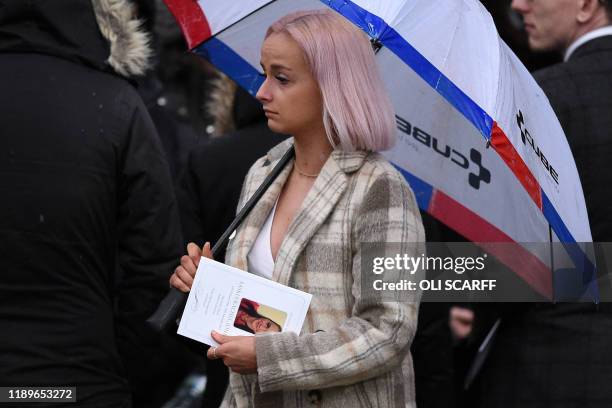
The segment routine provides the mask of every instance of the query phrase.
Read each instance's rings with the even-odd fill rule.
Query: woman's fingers
[[[214,347],[210,347],[207,352],[207,358],[212,360],[217,359],[223,359],[225,364],[225,358],[227,357],[225,353],[225,349],[226,348],[221,345],[220,346]]]
[[[187,246],[187,251],[188,255],[193,261],[196,268],[199,264],[200,259],[202,255],[202,252],[197,244],[190,242]]]
[[[226,349],[231,346],[225,345],[237,336],[225,336],[213,330],[211,333],[211,337],[220,345],[216,347],[210,347],[207,353],[207,357],[210,359],[218,359],[223,358],[225,363]]]
[[[175,270],[173,274],[170,278],[170,285],[184,292],[189,292],[193,283],[194,279],[201,256],[212,258],[212,254],[210,248],[210,244],[206,243],[202,250],[194,243],[189,243],[187,246],[187,250],[188,254],[181,257],[179,266]]]
[[[218,347],[210,347],[207,352],[207,358],[211,360],[220,359],[221,357],[219,354]]]
[[[201,252],[202,256],[207,257],[205,258],[213,259],[213,255],[211,249],[210,242],[206,242],[203,247]]]
[[[191,278],[187,272],[183,270],[182,266],[178,266],[173,273],[170,278],[170,282],[171,286],[185,293],[189,292],[193,281],[189,282]],[[183,281],[183,278],[187,279],[187,283]]]
[[[175,271],[175,275],[190,289],[193,283],[195,272],[192,274],[183,267],[179,266]]]
[[[213,332],[212,337],[221,344],[218,347],[209,349],[207,356],[210,359],[222,359],[225,365],[233,371],[242,374],[251,374],[257,372],[257,365],[255,349],[255,338],[251,336],[224,336],[219,333]]]
[[[181,265],[176,268],[174,273],[171,278],[171,284],[184,292],[188,292],[193,284],[194,279],[192,275]]]
[[[238,338],[238,336],[229,336],[223,335],[214,330],[211,333],[211,337],[217,342],[220,344],[224,344]]]
[[[180,262],[180,266],[181,266],[193,277],[195,276],[197,268],[196,265],[191,257],[185,255],[181,257]]]

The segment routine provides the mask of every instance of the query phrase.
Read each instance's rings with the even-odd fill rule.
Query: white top
[[[596,38],[603,37],[603,36],[612,35],[612,26],[609,25],[592,31],[580,37],[571,44],[566,51],[564,58],[564,62],[567,62],[576,49],[582,45]]]
[[[273,271],[275,263],[271,251],[271,229],[277,204],[275,204],[261,229],[247,257],[248,269],[250,272],[268,279],[272,279]]]

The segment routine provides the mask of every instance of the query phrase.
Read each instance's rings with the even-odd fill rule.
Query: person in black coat
[[[594,241],[612,241],[612,216],[607,192],[612,184],[612,132],[612,9],[611,1],[591,0],[566,0],[561,3],[557,0],[514,0],[513,7],[524,16],[531,48],[535,50],[554,50],[564,54],[565,62],[536,72],[534,76],[546,94],[561,123],[574,156],[583,187],[592,234]],[[532,305],[519,310],[515,307],[503,316],[495,342],[481,375],[482,407],[612,407],[612,355],[609,351],[612,337],[612,308],[608,302],[598,305],[586,303],[580,304],[561,303]]]
[[[127,78],[144,73],[148,54],[145,37],[134,22],[132,5],[126,0],[83,0],[39,1],[6,0],[0,1],[0,191],[0,328],[0,386],[75,386],[77,402],[70,406],[130,407],[130,392],[120,351],[126,347],[137,361],[135,353],[146,350],[148,339],[144,319],[153,311],[168,288],[168,278],[182,253],[180,223],[166,160],[146,107]]]

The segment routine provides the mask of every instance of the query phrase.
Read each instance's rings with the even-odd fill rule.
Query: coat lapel
[[[235,266],[243,270],[248,271],[248,266],[247,257],[260,231],[275,203],[290,173],[293,166],[293,158],[273,182],[243,222],[241,228],[240,240],[236,257]],[[284,142],[277,146],[268,153],[268,159],[264,165],[256,170],[248,187],[250,198],[257,189],[276,165],[282,156],[293,143]]]
[[[334,151],[326,162],[315,182],[302,203],[301,207],[288,229],[279,249],[277,256],[273,273],[273,279],[281,284],[288,285],[297,259],[314,234],[326,220],[342,196],[348,185],[348,178],[347,174],[357,170],[361,165],[367,153],[363,152],[346,153],[339,151]]]

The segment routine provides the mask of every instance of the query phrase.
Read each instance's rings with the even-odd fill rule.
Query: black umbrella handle
[[[170,325],[170,322],[177,319],[179,313],[183,310],[187,300],[188,294],[182,292],[176,288],[172,287],[164,298],[160,303],[156,311],[147,320],[147,324],[156,331],[160,332]]]
[[[189,293],[185,293],[173,287],[172,287],[164,298],[160,303],[154,314],[147,319],[147,323],[155,330],[159,332],[169,326],[172,321],[177,319],[180,313],[184,309]],[[246,216],[248,212],[244,213],[246,204],[234,221],[233,221],[213,247],[211,251],[214,259],[220,250],[221,244],[225,242],[231,233],[237,226],[236,221]]]
[[[282,157],[278,163],[243,207],[232,222],[212,248],[213,257],[216,256],[220,249],[239,225],[246,217],[267,189],[280,173],[285,166],[294,156],[294,150],[293,145]],[[175,288],[171,288],[154,313],[146,320],[150,327],[159,332],[167,328],[172,322],[176,321],[179,315],[183,310],[187,300],[188,295]]]

